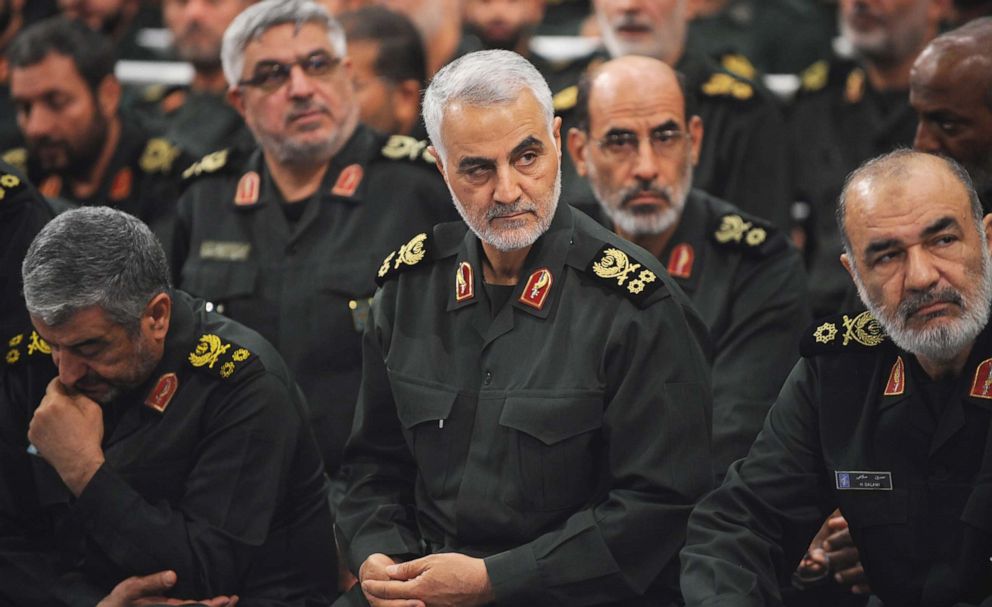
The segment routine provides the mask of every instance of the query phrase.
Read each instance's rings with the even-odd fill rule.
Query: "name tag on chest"
[[[835,471],[836,490],[881,490],[885,491],[892,490],[892,480],[890,472],[869,471]]]
[[[200,258],[226,261],[244,261],[248,259],[252,244],[244,242],[218,241],[205,240],[201,243],[200,250]]]

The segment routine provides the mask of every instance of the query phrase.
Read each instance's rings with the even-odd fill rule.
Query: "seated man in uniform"
[[[103,207],[67,211],[44,227],[28,249],[23,265],[24,297],[35,330],[11,338],[6,361],[14,367],[34,351],[50,352],[56,368],[40,403],[2,397],[16,391],[0,391],[0,425],[3,429],[0,469],[20,482],[0,484],[0,604],[93,605],[126,578],[172,569],[176,596],[195,597],[237,594],[248,604],[306,605],[329,600],[334,590],[334,548],[322,462],[305,417],[303,397],[277,352],[255,332],[206,309],[203,302],[171,288],[165,254],[148,227],[132,216]],[[19,381],[14,373],[4,373],[4,381]]]
[[[688,509],[711,484],[709,441],[711,414],[704,326],[657,259],[559,201],[561,143],[549,87],[531,63],[511,51],[493,50],[468,54],[439,71],[425,94],[424,116],[438,162],[463,220],[415,235],[385,259],[378,273],[380,284],[364,338],[362,390],[345,461],[354,473],[337,520],[339,547],[361,582],[344,600],[381,605],[403,604],[512,605],[677,605],[677,557]]]
[[[641,246],[667,265],[668,271],[693,302],[709,328],[715,351],[712,376],[714,407],[713,450],[714,476],[719,484],[730,464],[746,454],[790,369],[797,361],[800,330],[809,322],[805,275],[800,255],[776,227],[698,189],[692,189],[693,173],[704,137],[704,122],[697,116],[677,74],[662,61],[642,56],[625,56],[600,65],[581,81],[575,111],[576,127],[569,132],[568,147],[579,174],[587,178],[598,201],[617,234]]]
[[[700,503],[690,517],[687,545],[682,553],[682,588],[688,605],[779,605],[779,577],[793,569],[825,516],[839,505],[856,543],[871,591],[886,605],[956,606],[992,604],[992,497],[989,481],[992,476],[992,331],[988,326],[992,289],[992,216],[985,216],[967,173],[952,160],[904,149],[865,163],[847,179],[836,212],[845,250],[841,259],[868,310],[815,322],[801,346],[803,357],[787,380],[748,456],[732,466],[723,484]]]

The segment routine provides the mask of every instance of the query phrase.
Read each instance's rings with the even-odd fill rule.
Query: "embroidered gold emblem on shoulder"
[[[6,190],[12,190],[21,185],[21,180],[16,175],[3,173],[0,176],[0,200],[6,197]]]
[[[714,237],[718,243],[725,244],[731,242],[744,243],[751,247],[757,247],[763,244],[766,240],[768,235],[766,230],[763,227],[755,226],[753,222],[745,221],[740,215],[732,214],[722,217],[720,226],[714,234]]]
[[[701,89],[704,94],[710,96],[726,96],[733,97],[740,100],[747,100],[753,96],[753,89],[751,85],[743,81],[737,79],[733,76],[727,73],[714,73]]]
[[[226,379],[232,376],[239,367],[239,363],[243,363],[250,358],[251,352],[245,348],[235,347],[232,354],[215,369],[215,365],[227,354],[234,344],[224,342],[219,336],[212,334],[205,334],[200,337],[194,350],[189,355],[188,360],[193,367],[203,367],[213,370],[221,377]]]
[[[838,329],[834,323],[826,322],[819,326],[816,330],[813,335],[816,342],[824,344],[831,343],[836,337],[838,333]]]
[[[631,274],[641,269],[642,265],[638,263],[632,263],[627,254],[617,248],[609,248],[604,251],[604,256],[598,261],[593,264],[593,272],[601,278],[615,280],[618,286],[623,286]],[[647,284],[654,282],[657,277],[651,270],[645,269],[627,283],[626,288],[632,294],[638,294],[642,292]]]
[[[189,167],[183,172],[182,178],[186,179],[206,173],[214,172],[224,167],[228,159],[229,150],[225,149],[206,155],[200,160]]]
[[[28,345],[28,354],[33,355],[37,352],[42,354],[49,355],[51,354],[51,347],[34,331],[32,331],[30,337],[30,341]]]
[[[418,158],[428,163],[432,164],[437,161],[427,148],[428,146],[428,141],[415,139],[415,138],[403,135],[392,135],[381,150],[382,155],[387,158],[394,159],[402,159],[417,160]]]
[[[427,245],[428,235],[425,233],[420,233],[412,238],[397,251],[393,251],[384,259],[377,273],[377,280],[381,286],[382,280],[392,271],[399,270],[404,266],[411,267],[421,262],[427,255]]]
[[[828,81],[829,71],[829,62],[821,60],[813,64],[804,70],[801,75],[801,81],[803,90],[811,92],[816,91],[825,87]]]
[[[146,173],[165,172],[170,170],[173,162],[180,152],[177,148],[164,139],[160,138],[153,138],[148,141],[139,163],[140,168]]]
[[[886,338],[884,330],[878,322],[870,313],[866,311],[856,316],[852,319],[847,314],[843,315],[843,324],[846,329],[842,345],[846,346],[852,340],[864,346],[873,347],[882,343]]]

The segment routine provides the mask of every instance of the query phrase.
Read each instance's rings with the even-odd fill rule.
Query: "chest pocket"
[[[191,294],[217,304],[224,304],[229,301],[250,296],[255,292],[258,271],[255,265],[244,262],[234,262],[191,260],[182,268],[182,283],[181,288]]]
[[[590,393],[567,397],[526,396],[516,395],[507,397],[498,422],[507,434],[508,443],[502,476],[505,480],[502,491],[503,500],[512,507],[527,511],[548,511],[571,509],[589,500],[595,492],[599,481],[597,470],[600,450],[599,432],[604,414],[603,396],[599,394]]]
[[[322,301],[318,302],[324,314],[332,313],[350,318],[350,325],[360,334],[364,329],[367,322],[372,297],[375,290],[374,278],[378,263],[369,258],[367,260],[328,264],[323,264],[317,271],[315,279],[318,292]],[[340,326],[348,326],[344,323]]]
[[[409,381],[390,373],[390,381],[399,419],[404,428],[407,441],[416,461],[420,480],[430,495],[437,499],[443,498],[452,464],[451,439],[453,428],[443,426],[450,416],[457,393]]]

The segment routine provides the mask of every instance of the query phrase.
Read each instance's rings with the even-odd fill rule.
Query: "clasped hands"
[[[360,566],[359,577],[362,591],[372,607],[447,607],[462,606],[471,607],[492,602],[494,598],[484,560],[455,553],[440,553],[405,562],[397,563],[387,555],[373,554]]]

